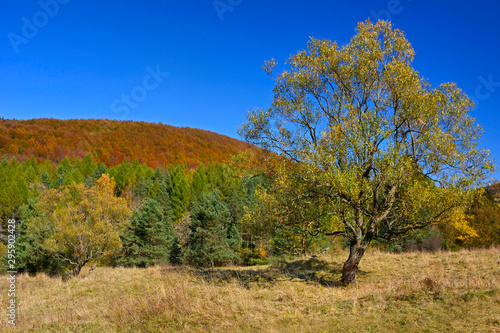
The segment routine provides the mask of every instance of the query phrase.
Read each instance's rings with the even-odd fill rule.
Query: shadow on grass
[[[316,284],[327,287],[337,287],[341,286],[340,280],[341,274],[341,267],[316,258],[305,260],[297,260],[289,262],[281,262],[265,268],[257,267],[233,269],[229,268],[215,269],[196,269],[192,272],[197,276],[208,282],[222,284],[237,281],[247,288],[250,288],[250,283],[265,283],[272,284],[281,281],[299,282]],[[358,270],[357,275],[365,275],[366,272]]]

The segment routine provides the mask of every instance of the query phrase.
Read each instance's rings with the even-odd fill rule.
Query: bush
[[[419,249],[418,245],[415,240],[411,240],[407,242],[404,247],[404,252],[415,252],[419,251]]]
[[[423,251],[434,252],[441,250],[443,246],[443,237],[441,233],[436,232],[431,234],[426,238],[422,241],[422,243],[421,247]]]
[[[267,265],[270,263],[269,259],[267,258],[250,258],[248,261],[248,265],[250,266]]]

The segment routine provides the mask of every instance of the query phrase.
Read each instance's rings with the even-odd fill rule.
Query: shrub
[[[443,237],[441,233],[436,233],[431,234],[426,238],[422,241],[422,245],[421,246],[423,251],[434,252],[441,250],[443,245]]]
[[[412,240],[411,240],[407,242],[404,247],[404,252],[417,252],[419,249],[418,245],[417,245],[416,241]]]

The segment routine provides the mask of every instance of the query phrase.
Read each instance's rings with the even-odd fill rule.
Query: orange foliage
[[[51,119],[15,120],[0,119],[0,156],[15,156],[21,161],[33,156],[41,161],[47,158],[58,164],[65,156],[81,158],[91,152],[96,156],[96,160],[102,162],[108,166],[113,166],[121,163],[124,159],[131,162],[135,159],[153,168],[179,163],[188,165],[193,169],[201,163],[218,162],[226,161],[230,156],[246,151],[257,152],[257,147],[229,137],[204,130],[185,127],[181,128],[162,124],[141,122],[100,119],[85,119],[61,120]]]

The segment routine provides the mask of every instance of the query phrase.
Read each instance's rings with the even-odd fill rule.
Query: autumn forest
[[[499,328],[500,224],[500,182],[492,177],[496,171],[495,160],[480,139],[484,132],[474,117],[475,99],[457,84],[449,82],[434,85],[412,65],[416,52],[404,32],[385,20],[359,22],[348,44],[310,37],[303,49],[289,56],[284,65],[272,57],[261,66],[274,84],[270,106],[247,111],[246,121],[236,129],[241,140],[200,129],[147,122],[100,119],[0,119],[0,272],[9,277],[8,292],[0,293],[0,301],[8,304],[9,328],[18,325],[20,332],[77,331],[93,332],[238,331],[308,332],[339,331],[495,331]],[[147,66],[149,74],[131,92],[139,103],[154,91],[148,80],[160,75]]]

